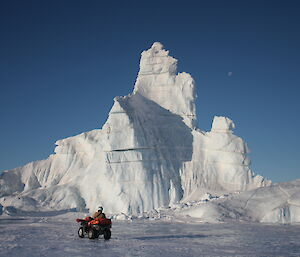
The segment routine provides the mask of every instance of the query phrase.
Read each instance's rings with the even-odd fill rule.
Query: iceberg
[[[42,210],[87,209],[93,210],[101,204],[107,213],[133,215],[175,205],[180,202],[197,200],[207,193],[218,195],[240,191],[247,191],[271,185],[271,181],[253,173],[250,167],[250,161],[247,155],[249,151],[245,142],[233,133],[235,126],[232,120],[226,117],[214,117],[211,130],[207,132],[200,130],[197,126],[195,101],[197,96],[195,82],[189,73],[177,73],[177,60],[169,55],[161,43],[155,42],[150,49],[142,52],[139,71],[132,94],[122,97],[115,97],[107,120],[101,129],[97,129],[57,141],[54,153],[45,160],[32,162],[22,167],[5,171],[0,175],[0,202],[4,207],[9,206],[26,211]]]

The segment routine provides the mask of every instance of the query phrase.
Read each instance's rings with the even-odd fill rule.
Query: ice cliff
[[[195,104],[196,94],[195,83],[190,74],[177,72],[177,60],[170,56],[160,43],[156,42],[141,55],[140,68],[133,93],[123,97],[116,97],[108,118],[102,129],[98,129],[60,140],[56,142],[55,154],[49,156],[46,160],[36,161],[12,170],[4,171],[0,178],[0,203],[4,206],[11,206],[25,210],[67,209],[72,208],[82,209],[87,208],[93,210],[101,204],[107,213],[117,213],[136,214],[167,206],[180,202],[197,200],[207,192],[219,195],[230,192],[251,190],[271,184],[261,176],[255,176],[250,168],[250,162],[247,156],[248,148],[243,140],[233,134],[234,122],[227,117],[214,117],[211,131],[205,132],[196,128],[196,111]]]

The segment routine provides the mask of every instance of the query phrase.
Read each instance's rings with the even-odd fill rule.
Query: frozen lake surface
[[[82,239],[77,236],[78,224],[67,218],[65,223],[61,218],[57,220],[53,217],[41,217],[31,218],[0,216],[0,256],[20,256],[24,257],[45,256],[103,256],[107,257],[112,256],[140,256],[162,257],[191,256],[283,256],[300,256],[300,226],[252,224],[195,224],[173,223],[158,221],[117,221],[113,222],[112,235],[111,240],[106,241],[102,238],[96,240]]]

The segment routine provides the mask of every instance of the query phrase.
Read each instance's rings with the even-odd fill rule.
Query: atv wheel
[[[110,229],[106,229],[104,232],[104,238],[105,240],[109,240],[111,237],[111,233]]]
[[[80,238],[84,238],[84,231],[83,227],[80,227],[78,231],[78,235]]]
[[[95,239],[95,233],[94,229],[89,229],[88,234],[89,239]]]

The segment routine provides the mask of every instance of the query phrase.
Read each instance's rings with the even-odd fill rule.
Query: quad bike
[[[111,219],[101,218],[92,219],[91,217],[88,217],[84,219],[76,219],[77,222],[81,224],[81,225],[78,231],[78,236],[82,238],[87,234],[89,239],[94,239],[99,237],[99,235],[103,235],[105,240],[109,240],[111,237],[111,228],[112,222],[111,224]]]

